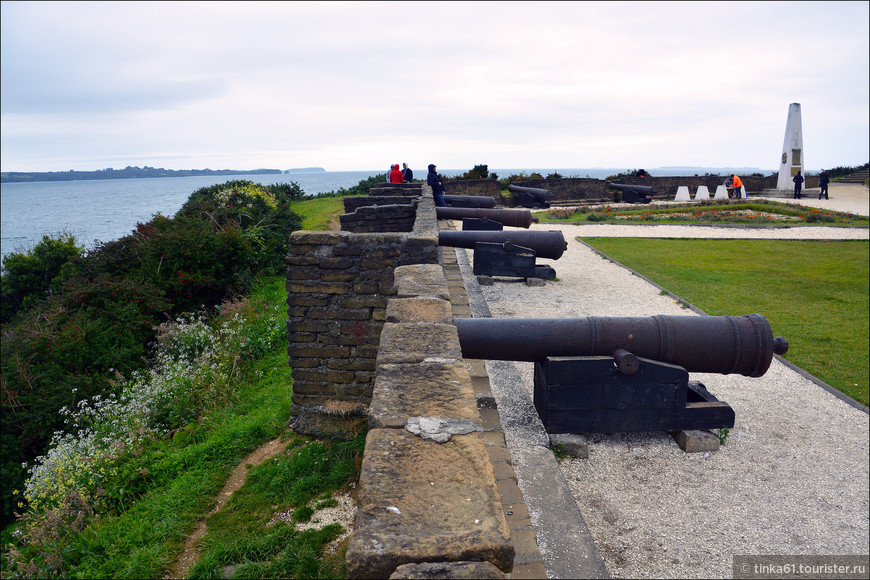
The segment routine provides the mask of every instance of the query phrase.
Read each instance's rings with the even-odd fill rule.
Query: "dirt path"
[[[235,492],[245,483],[246,477],[250,468],[261,464],[286,449],[290,440],[284,441],[275,439],[266,443],[246,457],[233,471],[218,495],[218,504],[206,515],[212,515],[221,509]],[[207,530],[205,518],[199,523],[191,536],[187,538],[184,549],[164,579],[180,579],[185,578],[191,568],[199,558],[197,543],[205,534]]]

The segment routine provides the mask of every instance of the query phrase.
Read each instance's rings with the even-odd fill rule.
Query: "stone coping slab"
[[[514,559],[514,549],[494,474],[481,433],[477,432],[454,436],[444,444],[428,441],[403,429],[375,429],[369,431],[361,469],[357,511],[346,557],[348,578],[388,578],[400,565],[429,562],[490,562],[505,573],[511,571]]]
[[[417,363],[426,362],[451,362],[462,359],[462,355],[457,330],[454,324],[404,323],[384,324],[381,335],[377,359],[378,365],[387,364]]]
[[[450,296],[442,266],[437,264],[402,265],[396,268],[394,274],[398,298],[417,297],[429,297],[438,299],[449,300]]]
[[[423,322],[428,323],[451,324],[453,317],[451,303],[443,299],[429,298],[395,298],[388,301],[386,312],[386,323],[416,323]]]
[[[465,364],[461,359],[450,362],[424,362],[409,364],[382,364],[378,367],[369,414],[369,428],[403,428],[411,417],[430,417],[434,416],[453,419],[468,419],[480,423],[475,396]]]

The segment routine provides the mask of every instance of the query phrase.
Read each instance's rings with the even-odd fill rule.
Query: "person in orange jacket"
[[[739,177],[735,174],[733,174],[730,179],[730,186],[726,181],[726,188],[728,192],[729,198],[733,198],[736,199],[741,197],[741,188],[743,184]]]

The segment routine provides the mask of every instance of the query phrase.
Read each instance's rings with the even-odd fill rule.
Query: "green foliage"
[[[870,163],[866,163],[860,166],[838,166],[834,168],[824,170],[829,174],[829,176],[832,180],[836,180],[836,178],[844,177],[862,169],[866,169],[870,168]]]
[[[286,451],[267,462],[252,468],[243,487],[237,491],[223,509],[208,519],[209,534],[203,540],[204,549],[200,560],[191,572],[192,578],[214,578],[222,570],[235,569],[234,578],[330,578],[342,575],[341,562],[336,567],[324,562],[324,548],[343,531],[338,523],[301,532],[293,528],[295,524],[315,520],[317,511],[338,504],[334,499],[321,499],[336,490],[345,488],[356,478],[355,462],[361,459],[365,438],[363,433],[351,441],[329,440],[320,441],[298,436],[291,441]],[[262,522],[270,520],[273,514],[293,507],[292,522],[276,521],[266,526]]]
[[[489,172],[487,164],[479,164],[481,165],[476,165],[470,170],[458,176],[451,178],[453,180],[463,180],[486,179],[498,180],[497,174]]]
[[[92,281],[75,281],[66,285],[64,292],[43,302],[20,318],[15,325],[5,327],[2,338],[3,412],[0,426],[2,430],[4,475],[12,479],[4,479],[4,518],[11,519],[13,507],[10,491],[21,485],[23,472],[14,466],[31,460],[45,449],[54,431],[63,426],[60,409],[112,390],[111,372],[127,373],[141,366],[148,355],[147,344],[169,303],[152,287],[139,281],[101,275]]]
[[[507,189],[511,183],[526,181],[530,179],[542,179],[543,177],[540,173],[534,172],[530,174],[526,174],[525,172],[521,172],[518,174],[513,174],[503,179],[499,180],[500,184],[503,189]]]
[[[2,301],[0,301],[0,321],[9,322],[15,315],[30,309],[39,301],[59,292],[63,282],[73,277],[77,272],[78,264],[84,253],[84,248],[78,245],[73,235],[65,233],[55,238],[45,236],[31,251],[24,253],[11,253],[4,257],[2,263],[2,277],[0,281],[2,288]]]
[[[608,181],[616,181],[623,178],[634,177],[638,170],[636,169],[633,169],[622,172],[616,174],[608,176],[605,179]]]
[[[243,456],[282,430],[289,414],[291,373],[286,363],[286,313],[283,307],[283,278],[274,278],[251,298],[223,304],[217,317],[206,324],[204,317],[187,317],[164,325],[157,346],[156,365],[146,373],[134,373],[130,379],[115,381],[115,395],[95,397],[67,407],[63,412],[68,432],[56,434],[49,451],[34,466],[27,487],[15,494],[26,510],[16,526],[13,547],[6,546],[3,577],[159,577],[171,559],[174,547],[198,518],[203,517],[227,475]],[[239,348],[259,341],[259,348]]]
[[[868,225],[868,217],[849,213],[829,211],[783,203],[761,200],[749,202],[732,202],[728,200],[709,200],[687,204],[661,204],[653,207],[645,206],[639,209],[632,207],[601,207],[585,206],[552,208],[545,214],[538,214],[545,221],[570,220],[574,222],[600,222],[605,221],[623,223],[649,222],[662,223],[721,223],[770,225],[775,224],[823,223],[853,225]]]
[[[119,240],[101,244],[85,256],[70,235],[54,241],[47,237],[28,254],[14,254],[4,261],[3,289],[2,376],[4,412],[0,424],[2,430],[3,524],[10,522],[16,502],[10,491],[20,488],[25,474],[20,464],[30,462],[45,451],[54,431],[63,426],[58,411],[97,396],[105,397],[121,387],[113,373],[127,376],[146,367],[157,326],[171,317],[202,309],[209,310],[250,290],[258,275],[282,272],[288,236],[302,224],[290,208],[291,200],[302,196],[297,184],[262,186],[245,181],[234,181],[195,191],[173,219],[158,214]],[[259,335],[234,346],[241,356],[259,356],[268,350],[275,339],[276,331],[263,328]],[[190,404],[191,413],[198,413],[196,405]],[[194,389],[187,394],[192,398],[199,393]]]
[[[730,429],[727,427],[723,427],[716,430],[715,434],[721,445],[725,446],[727,438],[730,433]]]

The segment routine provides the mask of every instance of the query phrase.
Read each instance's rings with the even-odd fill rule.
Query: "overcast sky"
[[[443,169],[466,169],[483,162],[493,168],[556,168],[697,166],[778,168],[789,104],[801,103],[806,168],[812,170],[841,165],[860,165],[870,160],[870,44],[868,2],[660,2],[478,2],[322,2],[96,2],[2,2],[2,171],[90,170],[131,165],[186,169],[242,169],[320,166],[330,170],[379,170],[402,161],[421,171],[431,162]]]

